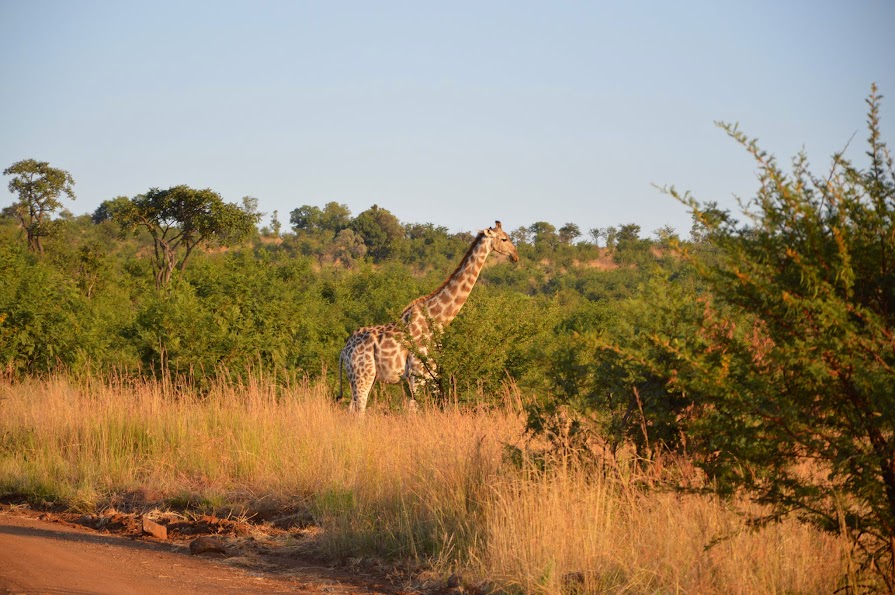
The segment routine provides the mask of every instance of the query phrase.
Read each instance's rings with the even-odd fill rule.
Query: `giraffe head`
[[[492,248],[495,252],[509,256],[513,262],[518,262],[519,259],[517,251],[510,238],[506,232],[502,228],[500,221],[496,221],[494,227],[486,229],[484,233],[487,237],[491,238]]]

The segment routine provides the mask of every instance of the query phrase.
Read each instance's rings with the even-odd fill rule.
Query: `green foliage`
[[[189,281],[203,304],[211,311],[213,343],[206,348],[214,357],[216,364],[235,371],[257,368],[276,371],[299,370],[308,374],[316,374],[326,367],[332,353],[339,351],[345,335],[343,325],[337,324],[342,314],[324,295],[322,281],[311,272],[311,264],[307,259],[285,260],[257,259],[250,250],[227,253],[222,262],[204,259],[189,276]]]
[[[796,156],[789,174],[734,126],[722,127],[757,159],[761,185],[755,198],[743,206],[743,219],[670,190],[691,208],[700,225],[696,243],[678,243],[686,268],[670,275],[660,275],[643,286],[643,300],[624,300],[602,319],[600,331],[583,330],[580,348],[571,345],[558,353],[558,383],[589,406],[607,404],[611,416],[619,418],[609,397],[633,393],[639,410],[632,416],[622,415],[622,432],[641,432],[645,439],[697,453],[701,464],[722,492],[742,488],[773,511],[763,521],[793,513],[828,530],[846,532],[889,590],[895,589],[895,374],[895,194],[895,170],[879,134],[879,98],[874,90],[870,98],[869,169],[861,170],[837,153],[826,176],[811,174],[805,155]],[[591,345],[597,352],[592,363],[580,354]],[[617,251],[623,251],[624,237],[615,236]],[[674,432],[687,440],[674,442]]]
[[[388,263],[380,267],[367,264],[359,268],[352,274],[344,278],[341,290],[332,299],[342,305],[346,320],[346,337],[358,327],[373,324],[379,324],[396,320],[405,306],[411,301],[425,292],[418,279],[414,278],[408,268],[398,263]]]
[[[570,222],[561,227],[558,231],[558,237],[560,242],[566,244],[571,244],[576,239],[582,235],[580,228],[577,224]]]
[[[323,209],[312,205],[304,205],[290,212],[290,223],[295,231],[320,232],[329,232],[330,237],[349,226],[351,219],[351,213],[347,205],[334,202],[328,202]]]
[[[832,530],[843,528],[852,534],[871,565],[879,569],[890,590],[895,589],[895,345],[895,171],[879,132],[879,97],[874,86],[869,103],[869,168],[861,171],[837,153],[831,171],[821,177],[810,173],[805,155],[795,157],[790,175],[734,126],[724,125],[725,130],[754,156],[760,169],[761,187],[754,201],[744,207],[747,223],[736,221],[728,213],[683,197],[704,224],[716,252],[709,263],[694,258],[714,297],[697,319],[701,333],[690,345],[667,344],[694,373],[674,381],[677,386],[712,398],[697,431],[709,456],[706,468],[733,485],[746,487],[781,513],[794,510]],[[814,461],[818,468],[806,472],[802,461]],[[728,310],[736,315],[732,320],[722,315]]]
[[[368,253],[377,262],[400,255],[404,246],[404,231],[398,219],[389,211],[381,208],[374,204],[371,208],[359,214],[351,223],[351,229],[359,235],[368,249]]]
[[[43,246],[42,239],[52,234],[56,227],[49,217],[63,205],[59,199],[63,193],[74,201],[75,195],[73,190],[74,180],[67,171],[51,167],[48,162],[43,162],[32,159],[27,159],[15,163],[2,172],[13,177],[8,184],[9,192],[18,195],[18,200],[2,211],[4,215],[13,217],[17,220],[27,239],[29,250],[43,255]]]
[[[527,230],[535,247],[543,250],[547,248],[555,249],[559,242],[559,237],[556,232],[556,228],[548,222],[542,221],[531,224]]]
[[[217,354],[211,349],[217,334],[211,313],[197,297],[193,287],[184,283],[175,283],[166,291],[157,291],[145,301],[134,322],[133,334],[142,364],[148,369],[161,374],[185,375],[195,379],[216,370]]]
[[[564,313],[554,330],[555,340],[548,342],[546,375],[554,392],[554,398],[530,410],[529,427],[535,431],[543,431],[560,411],[574,411],[577,420],[606,440],[613,449],[623,443],[632,443],[646,458],[655,450],[684,448],[684,430],[693,401],[680,391],[669,389],[666,368],[674,362],[653,340],[656,335],[686,340],[694,328],[680,312],[694,306],[700,289],[692,269],[678,258],[655,259],[639,267],[625,267],[580,277],[561,292]]]
[[[420,268],[427,268],[448,271],[460,261],[474,238],[468,234],[450,235],[446,227],[428,224],[408,224],[404,226],[407,240],[407,246],[406,261]]]
[[[85,302],[75,287],[60,271],[25,252],[16,246],[0,243],[0,277],[4,282],[0,284],[0,364],[9,373],[43,374],[58,369],[71,369],[89,357],[90,353],[80,342],[86,323],[84,319]]]
[[[260,215],[230,203],[225,203],[220,195],[209,189],[197,190],[182,185],[163,190],[152,188],[145,194],[129,199],[121,197],[103,204],[94,216],[95,220],[102,220],[106,213],[126,230],[135,231],[139,228],[146,229],[154,241],[154,253],[152,261],[157,289],[168,285],[175,269],[183,270],[194,249],[199,245],[213,241],[225,245],[240,241],[253,232]]]
[[[556,319],[556,309],[550,304],[545,304],[529,296],[482,287],[473,292],[460,314],[436,341],[436,356],[440,393],[453,401],[467,401],[478,402],[490,400],[501,393],[504,385],[508,380],[517,380],[526,383],[536,383],[543,374],[544,363],[542,347]]]

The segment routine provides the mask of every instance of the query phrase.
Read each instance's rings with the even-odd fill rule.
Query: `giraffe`
[[[506,255],[514,262],[518,262],[518,254],[507,233],[502,229],[500,221],[496,221],[495,226],[479,233],[457,267],[435,291],[414,300],[403,311],[399,321],[376,326],[361,327],[350,336],[340,355],[340,396],[342,392],[342,368],[343,364],[351,387],[352,397],[350,410],[359,414],[364,414],[369,394],[375,381],[394,384],[406,379],[410,392],[410,405],[413,409],[417,403],[414,398],[415,380],[423,376],[423,365],[418,356],[425,356],[433,332],[429,324],[442,329],[454,319],[462,308],[474,286],[488,256],[492,251]]]

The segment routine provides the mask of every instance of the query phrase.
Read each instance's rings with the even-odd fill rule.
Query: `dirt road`
[[[367,593],[394,594],[398,591],[373,579],[349,576],[334,570],[293,559],[287,564],[256,563],[257,568],[234,567],[232,560],[213,560],[190,556],[186,545],[151,541],[102,533],[46,516],[42,520],[8,510],[0,510],[0,593],[143,594],[318,593],[354,594]]]

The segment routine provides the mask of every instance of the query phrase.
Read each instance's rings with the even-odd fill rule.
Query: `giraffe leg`
[[[409,354],[406,361],[404,377],[406,380],[409,392],[409,398],[407,406],[409,411],[413,414],[419,410],[418,403],[415,398],[416,381],[421,367],[417,361],[417,359],[413,354]]]
[[[369,395],[372,389],[373,381],[366,381],[366,379],[361,379],[358,383],[356,389],[352,391],[353,395],[351,406],[351,411],[363,416],[365,411]]]
[[[349,375],[351,382],[352,398],[350,410],[361,415],[364,413],[369,395],[375,380],[376,372],[374,359],[372,350],[360,349],[356,353],[352,363],[352,369]]]

